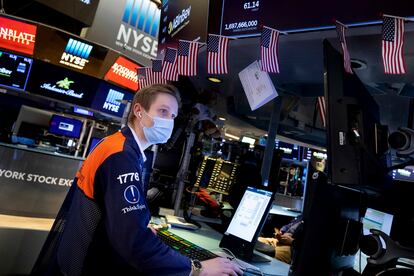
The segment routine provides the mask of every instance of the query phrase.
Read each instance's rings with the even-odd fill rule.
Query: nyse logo
[[[88,58],[90,54],[93,47],[93,46],[90,45],[70,38],[63,53],[61,57],[60,63],[68,66],[71,67],[82,70],[89,61]]]
[[[143,56],[148,59],[155,58],[157,54],[158,41],[157,41],[160,18],[160,10],[158,10],[155,4],[148,0],[127,0],[122,20],[117,36],[116,44],[133,53]]]
[[[104,104],[103,107],[105,109],[114,112],[118,112],[121,105],[121,101],[123,100],[124,95],[125,94],[112,89],[110,89]]]

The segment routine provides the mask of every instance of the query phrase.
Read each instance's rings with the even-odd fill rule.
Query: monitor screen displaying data
[[[238,237],[249,242],[251,242],[259,226],[262,219],[265,214],[267,206],[272,199],[272,193],[264,190],[248,187],[244,194],[240,203],[225,234],[230,234],[234,236]]]

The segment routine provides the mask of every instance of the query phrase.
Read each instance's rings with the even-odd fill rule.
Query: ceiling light
[[[350,60],[352,69],[357,70],[362,70],[367,68],[367,64],[364,61],[356,59],[352,59]]]
[[[225,133],[225,136],[236,140],[240,140],[240,137],[237,136],[229,133]]]
[[[221,79],[214,77],[207,77],[208,80],[215,83],[220,83],[223,81]]]
[[[218,117],[218,119],[222,121],[226,121],[226,118],[222,117]]]

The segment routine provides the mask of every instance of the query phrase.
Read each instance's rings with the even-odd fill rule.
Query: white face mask
[[[144,111],[145,114],[152,119],[154,123],[152,127],[146,127],[142,125],[142,121],[140,121],[141,125],[143,128],[144,135],[147,141],[151,144],[157,144],[166,143],[171,136],[174,126],[174,120],[172,119],[166,119],[158,117],[153,117]]]

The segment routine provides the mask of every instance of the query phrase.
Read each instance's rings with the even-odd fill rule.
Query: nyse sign
[[[150,66],[151,60],[157,57],[158,45],[158,33],[160,22],[160,16],[161,12],[154,3],[149,0],[107,0],[103,1],[99,1],[99,5],[92,25],[87,34],[87,39],[91,41],[95,41],[117,50],[140,65]]]
[[[122,47],[126,50],[143,56],[149,59],[156,58],[157,54],[158,45],[158,41],[154,38],[150,36],[140,32],[133,28],[123,23],[121,23],[118,33],[117,38],[116,45]]]
[[[157,8],[155,4],[148,0],[127,0],[125,6],[121,24],[120,24],[117,36],[116,44],[126,50],[137,54],[149,59],[156,58],[157,54],[158,41],[157,40],[160,16],[160,12]]]

